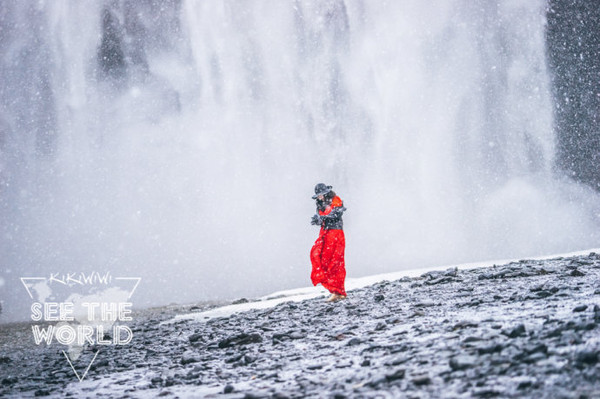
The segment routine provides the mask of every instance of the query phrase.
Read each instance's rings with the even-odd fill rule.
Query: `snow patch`
[[[214,318],[227,317],[233,314],[254,309],[264,309],[273,307],[286,302],[297,302],[329,294],[326,290],[320,287],[305,287],[287,290],[277,291],[273,293],[248,302],[228,305],[201,312],[178,315],[172,319],[163,322],[160,324],[177,322],[183,320],[189,320],[199,322],[204,322]],[[522,259],[539,260],[586,255],[592,252],[600,253],[600,248],[591,249],[567,253],[517,259],[493,260],[453,265],[414,269],[400,271],[346,279],[346,290],[350,291],[368,286],[384,281],[394,281],[406,277],[417,277],[429,272],[454,268],[465,270],[517,262]]]

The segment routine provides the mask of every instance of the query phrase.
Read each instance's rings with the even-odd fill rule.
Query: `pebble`
[[[510,338],[516,338],[525,335],[526,331],[524,324],[520,324],[515,327],[509,330],[505,331],[505,335],[506,335]]]
[[[224,387],[223,392],[224,394],[228,394],[233,392],[234,390],[234,386],[230,384],[228,384]]]
[[[575,360],[580,363],[593,364],[597,363],[598,361],[598,351],[594,350],[585,349],[578,351],[575,355]]]
[[[181,358],[181,364],[186,365],[191,363],[195,363],[200,361],[200,359],[198,355],[194,352],[190,351],[185,351],[187,352],[184,352]]]
[[[588,306],[586,305],[580,305],[576,307],[573,310],[573,312],[582,312],[586,310]]]
[[[454,370],[464,370],[471,367],[475,366],[477,362],[477,358],[474,356],[463,355],[459,355],[450,359],[449,366]]]

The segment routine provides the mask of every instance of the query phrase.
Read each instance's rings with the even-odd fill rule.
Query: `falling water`
[[[554,169],[555,143],[549,76],[546,63],[544,1],[445,1],[433,6],[420,1],[125,1],[10,1],[0,4],[0,102],[0,292],[10,319],[26,316],[27,297],[18,277],[97,270],[142,277],[136,304],[144,305],[257,295],[310,283],[308,251],[318,231],[308,223],[315,207],[310,198],[314,184],[321,181],[332,184],[346,203],[347,268],[350,276],[484,259],[539,255],[594,246],[599,241],[598,196],[581,186],[560,177]]]

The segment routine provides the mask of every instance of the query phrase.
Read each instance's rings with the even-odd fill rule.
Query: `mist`
[[[7,2],[0,5],[0,103],[0,296],[5,306],[2,321],[26,318],[30,299],[18,278],[69,272],[111,271],[113,275],[143,277],[133,300],[136,307],[251,297],[310,284],[309,250],[318,233],[309,220],[314,213],[313,186],[320,181],[331,185],[345,203],[346,263],[349,277],[478,260],[542,255],[598,246],[600,199],[595,191],[564,176],[557,168],[551,81],[546,60],[545,1],[444,1],[434,7],[419,1],[370,2],[354,1],[124,1]]]

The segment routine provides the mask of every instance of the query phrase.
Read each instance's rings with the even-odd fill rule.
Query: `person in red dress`
[[[312,265],[311,279],[314,286],[320,283],[325,288],[333,294],[326,301],[333,302],[343,299],[347,296],[344,286],[346,273],[344,256],[345,248],[342,214],[346,210],[340,197],[333,191],[331,186],[320,183],[315,186],[315,194],[312,198],[316,200],[317,212],[312,218],[311,224],[320,226],[319,235],[310,252],[310,257]]]

